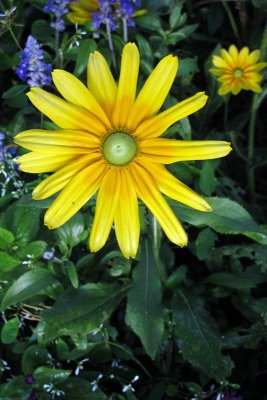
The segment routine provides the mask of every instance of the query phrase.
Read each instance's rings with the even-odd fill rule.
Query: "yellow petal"
[[[167,139],[158,138],[156,139],[150,139],[140,142],[140,150],[142,155],[158,163],[163,163],[167,164],[179,161],[200,160],[204,160],[217,158],[225,156],[231,151],[230,143],[222,141],[186,141]]]
[[[91,151],[96,151],[100,145],[100,139],[90,133],[72,130],[62,130],[54,131],[56,130],[49,131],[34,129],[31,130],[25,131],[17,135],[14,139],[14,142],[27,149],[41,153],[62,155],[63,154],[77,154],[88,153]]]
[[[154,163],[144,159],[141,159],[140,163],[147,171],[151,173],[160,191],[169,197],[177,201],[200,211],[205,211],[207,212],[212,210],[208,203],[199,195],[180,181],[173,176],[165,167],[160,164]]]
[[[116,236],[121,250],[123,254],[126,258],[135,257],[138,249],[138,245],[140,232],[140,225],[138,209],[138,204],[137,197],[133,181],[126,167],[122,172],[121,179],[121,190],[117,208],[115,214],[114,220]]]
[[[205,105],[208,98],[203,92],[200,92],[195,95],[173,106],[159,114],[141,123],[137,128],[134,134],[137,137],[141,139],[146,138],[158,137],[163,133],[174,123],[188,116],[202,108]]]
[[[32,103],[44,114],[60,127],[68,129],[79,129],[87,131],[97,135],[102,135],[106,130],[105,126],[94,115],[90,113],[86,110],[78,106],[69,103],[58,97],[39,88],[32,88],[31,91],[27,94]]]
[[[44,219],[45,225],[47,225],[49,229],[53,229],[62,225],[74,215],[94,194],[98,190],[106,170],[106,164],[101,160],[91,165],[74,176],[65,187],[52,204],[47,211]]]
[[[267,67],[267,63],[265,62],[262,62],[246,67],[245,71],[246,73],[251,71],[255,72],[253,71],[261,71],[262,69]]]
[[[218,93],[219,95],[223,95],[222,96],[227,94],[227,93],[231,92],[231,89],[229,85],[228,84],[224,84],[226,85],[223,85],[219,88]]]
[[[231,45],[229,48],[229,52],[232,57],[233,60],[236,65],[238,65],[239,54],[237,49],[235,45]]]
[[[169,92],[177,72],[178,64],[178,58],[171,55],[168,55],[160,61],[146,81],[137,98],[128,119],[128,127],[134,130],[143,120],[152,116],[158,112],[165,100]]]
[[[246,63],[247,61],[247,65],[252,64],[256,64],[260,57],[260,50],[255,50],[251,52],[247,58]]]
[[[223,50],[222,48],[221,53],[223,59],[226,63],[228,67],[229,68],[234,69],[236,68],[236,64],[231,54],[224,49]]]
[[[243,47],[239,54],[239,67],[243,69],[244,68],[246,67],[247,63],[247,58],[249,54],[249,50],[248,47],[244,47],[244,49]]]
[[[17,161],[20,165],[20,170],[31,173],[37,173],[52,172],[56,171],[60,168],[69,163],[77,159],[77,155],[66,155],[50,154],[34,152],[30,152],[20,157]]]
[[[121,173],[120,168],[111,168],[106,174],[105,178],[103,180],[97,197],[97,201],[95,214],[93,224],[89,241],[90,251],[95,252],[102,248],[106,242],[108,238],[111,228],[118,203],[121,187]]]
[[[100,160],[100,156],[94,154],[89,155],[81,156],[79,158],[72,162],[65,164],[65,166],[61,168],[55,173],[44,180],[38,185],[37,185],[33,191],[32,196],[35,200],[39,200],[44,199],[48,197],[61,190],[70,180],[74,176],[80,171],[84,169],[90,165]]]
[[[134,179],[138,197],[142,200],[154,215],[163,229],[170,241],[182,247],[187,244],[187,236],[182,226],[165,200],[157,187],[156,183],[150,174],[146,170],[136,163],[130,166],[130,171],[131,169],[133,179]]]
[[[98,1],[96,0],[78,0],[80,1],[70,3],[69,7],[71,10],[71,12],[67,14],[67,18],[72,22],[74,23],[83,24],[87,21],[91,19],[91,17],[92,13],[96,12],[99,7]]]
[[[97,51],[90,54],[87,71],[87,80],[89,89],[105,112],[111,119],[116,99],[117,90],[117,86],[115,81],[112,75],[108,65],[104,57]]]
[[[212,58],[212,62],[214,66],[218,68],[223,70],[228,69],[229,69],[229,65],[228,64],[222,57],[215,55]]]
[[[63,97],[69,102],[76,105],[84,108],[93,114],[105,125],[107,129],[111,128],[110,122],[105,113],[96,100],[92,94],[82,82],[73,75],[63,70],[56,69],[52,73],[53,81],[58,90]]]
[[[131,110],[135,100],[137,80],[138,79],[139,65],[140,58],[138,50],[134,43],[128,43],[123,49],[121,66],[120,75],[118,86],[118,90],[117,95],[115,106],[113,114],[113,121],[115,126],[120,127],[125,127],[128,119],[129,114]]]

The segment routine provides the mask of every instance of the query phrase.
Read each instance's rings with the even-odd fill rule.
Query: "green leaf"
[[[111,314],[119,303],[127,288],[106,284],[99,284],[89,283],[78,288],[79,289],[70,288],[62,295],[51,309],[44,313],[42,324],[39,331],[39,335],[43,336],[44,340],[50,340],[61,335],[83,334],[92,332],[97,329],[104,321],[108,319]]]
[[[78,51],[78,54],[76,59],[76,63],[74,71],[74,75],[79,76],[81,75],[86,68],[88,61],[90,53],[95,51],[97,49],[97,45],[94,39],[84,39]]]
[[[3,310],[11,305],[19,303],[27,299],[32,297],[40,292],[47,287],[47,285],[53,281],[54,279],[50,272],[47,270],[39,268],[36,268],[24,274],[16,281],[13,284],[7,291],[2,300],[1,309]]]
[[[150,30],[154,31],[153,30],[157,31],[163,28],[161,26],[161,21],[158,17],[150,15],[141,15],[143,16],[136,17],[135,20],[137,25],[141,27]]]
[[[46,209],[50,206],[54,199],[54,197],[50,197],[49,199],[39,200],[33,200],[31,194],[25,194],[27,195],[23,195],[16,203],[16,206],[25,207],[30,207],[33,209]]]
[[[0,268],[1,272],[6,272],[11,270],[21,263],[21,261],[11,256],[4,252],[0,252]]]
[[[140,262],[135,268],[133,279],[133,285],[128,294],[128,298],[126,314],[126,322],[140,338],[143,345],[148,355],[153,359],[156,355],[157,351],[163,332],[163,321],[161,299],[162,296],[160,280],[157,267],[157,261],[154,255],[153,249],[148,240],[144,240],[141,247],[141,251]]]
[[[206,228],[199,233],[195,242],[195,246],[196,254],[199,260],[204,260],[208,257],[209,257],[214,247],[215,241],[217,237],[217,236],[211,229],[207,228]]]
[[[43,20],[35,20],[32,25],[31,30],[32,30],[32,34],[37,40],[41,40],[42,44],[44,40],[48,41],[49,40],[50,42],[54,35],[54,30],[47,21]]]
[[[262,273],[253,267],[252,268],[248,268],[240,274],[234,273],[222,272],[214,273],[203,279],[202,282],[211,284],[240,290],[245,289],[250,289],[254,288],[259,284],[266,282],[267,278],[266,274]]]
[[[32,374],[36,368],[45,364],[49,361],[49,356],[48,351],[44,347],[37,344],[34,344],[26,349],[22,356],[22,369],[24,374],[26,375],[28,374]]]
[[[215,327],[216,325],[207,312],[202,307],[195,296],[190,296],[178,290],[175,295],[172,302],[173,312],[173,317],[175,324],[175,329],[178,339],[179,347],[185,360],[189,361],[194,366],[200,369],[210,377],[214,378],[218,381],[223,380],[230,375],[233,364],[229,358],[222,355],[221,350],[222,345]]]
[[[76,268],[74,264],[69,260],[68,259],[66,267],[68,276],[73,287],[77,289],[79,285],[79,280]]]
[[[13,233],[5,229],[1,228],[0,229],[0,248],[1,250],[5,250],[9,249],[11,244],[13,243],[15,239]]]
[[[25,89],[29,86],[20,84],[18,85],[13,86],[5,92],[3,93],[2,97],[10,107],[18,108],[22,108],[27,106],[28,102],[27,98],[25,94]]]
[[[181,4],[177,4],[173,9],[170,15],[169,20],[169,24],[171,29],[174,29],[179,22],[181,14],[182,6]]]
[[[58,385],[59,388],[64,391],[65,395],[68,400],[107,400],[107,396],[101,391],[98,389],[94,392],[92,392],[92,384],[84,379],[77,377],[71,377],[64,382]]]
[[[32,390],[32,388],[29,384],[25,383],[25,377],[21,376],[17,376],[11,380],[6,383],[0,390],[0,399],[3,400],[28,400]]]
[[[263,244],[267,244],[267,238],[266,231],[258,225],[247,211],[239,204],[226,198],[211,197],[206,199],[213,209],[213,212],[200,212],[179,204],[171,199],[169,202],[174,210],[175,214],[182,220],[194,226],[208,226],[218,232],[226,234],[242,234],[253,239],[254,240]]]
[[[4,324],[2,329],[1,332],[1,340],[3,344],[9,344],[14,342],[19,332],[19,322],[17,317],[16,317],[9,320]]]
[[[191,35],[198,27],[198,24],[190,24],[192,25],[188,25],[180,29],[176,32],[172,33],[168,36],[168,40],[170,44],[174,44],[185,39]]]
[[[18,250],[17,249],[16,255],[20,257],[22,259],[26,259],[29,255],[34,258],[32,259],[37,259],[41,257],[44,253],[47,247],[47,243],[43,241],[39,240],[38,241],[32,242],[25,246],[24,246]]]
[[[12,204],[4,214],[4,221],[7,229],[12,231],[17,241],[21,244],[26,244],[34,239],[39,229],[39,219],[41,210],[37,209],[33,209],[30,207],[17,207],[16,204]]]
[[[65,381],[70,375],[72,372],[72,370],[54,369],[43,366],[40,367],[39,367],[34,371],[33,375],[36,380],[36,386],[43,389],[43,385],[46,384],[57,383]]]
[[[55,231],[55,234],[59,241],[59,245],[63,242],[64,245],[66,245],[71,248],[75,246],[81,242],[84,238],[84,218],[82,214],[81,213],[77,213],[76,215],[72,217],[69,221]]]
[[[214,169],[211,162],[207,161],[205,162],[204,162],[200,173],[199,184],[201,190],[203,194],[207,196],[211,196],[215,189],[217,184],[217,181],[215,177],[214,170]]]

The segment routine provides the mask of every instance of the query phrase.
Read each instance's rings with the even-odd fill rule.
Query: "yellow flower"
[[[99,8],[98,0],[77,0],[79,1],[71,2],[69,6],[69,7],[72,11],[67,14],[67,17],[71,22],[79,24],[83,24],[89,20],[91,19],[91,15],[96,12]]]
[[[59,227],[67,221],[98,191],[95,214],[89,244],[91,251],[95,252],[102,248],[107,240],[113,223],[120,248],[125,257],[135,257],[138,247],[140,230],[138,208],[138,197],[148,207],[155,216],[170,240],[181,247],[187,244],[186,233],[161,193],[198,210],[211,211],[210,207],[205,200],[173,176],[162,164],[168,164],[180,161],[213,159],[227,155],[230,151],[230,144],[222,141],[193,141],[173,140],[160,137],[173,123],[197,111],[205,105],[207,98],[202,91],[162,112],[158,112],[167,96],[176,75],[178,66],[178,59],[170,54],[161,60],[148,78],[136,98],[137,83],[139,68],[139,53],[135,44],[129,43],[123,49],[119,81],[116,83],[104,58],[98,51],[91,54],[88,64],[88,89],[73,75],[62,70],[54,70],[53,80],[64,100],[39,88],[32,88],[28,95],[32,103],[43,113],[62,129],[55,131],[34,129],[23,132],[16,136],[15,142],[32,151],[18,158],[21,170],[32,173],[55,172],[33,190],[33,199],[41,200],[61,191],[45,214],[45,224],[51,229]]]
[[[215,68],[211,68],[210,70],[214,75],[218,76],[218,80],[221,84],[218,93],[221,95],[225,95],[230,92],[235,95],[239,93],[243,89],[259,93],[262,90],[259,84],[263,78],[259,72],[267,66],[267,63],[258,61],[260,57],[260,50],[255,50],[249,53],[249,49],[245,46],[239,53],[235,45],[230,45],[228,52],[224,49],[221,50],[221,57],[214,54],[212,61]]]

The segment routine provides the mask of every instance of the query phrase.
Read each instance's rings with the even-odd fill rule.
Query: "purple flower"
[[[94,27],[95,28],[99,28],[101,24],[109,25],[111,30],[115,30],[116,28],[116,23],[112,6],[116,3],[116,0],[109,0],[111,1],[103,0],[98,0],[99,5],[99,9],[96,13],[92,14],[92,23]]]
[[[140,2],[137,0],[120,0],[119,5],[119,6],[116,11],[117,17],[121,19],[125,19],[126,20],[128,25],[132,27],[136,26],[135,25],[135,23],[133,19],[131,18],[134,13],[136,12],[136,8],[139,8],[140,6]]]
[[[44,63],[44,54],[41,48],[41,46],[35,38],[29,35],[25,47],[19,54],[20,62],[16,70],[17,74],[22,81],[26,81],[31,87],[40,87],[47,84],[50,84],[51,78],[52,65]]]
[[[32,385],[35,381],[35,379],[33,375],[30,374],[25,377],[25,382],[28,384]]]
[[[65,24],[63,18],[64,15],[69,11],[68,7],[71,1],[73,0],[47,0],[47,4],[46,5],[43,9],[45,12],[54,14],[54,19],[50,24],[55,30],[60,31],[64,31],[65,29]]]

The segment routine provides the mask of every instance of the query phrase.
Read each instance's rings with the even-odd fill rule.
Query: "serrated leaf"
[[[184,359],[188,361],[194,366],[200,369],[209,376],[219,381],[224,379],[230,375],[233,365],[231,359],[222,355],[221,350],[222,344],[217,332],[215,323],[207,312],[198,302],[195,296],[194,297],[184,293],[179,289],[175,295],[172,302],[173,314],[173,319],[175,323],[175,329],[178,339],[178,344]]]
[[[7,291],[2,300],[1,309],[3,310],[11,305],[19,303],[39,293],[46,288],[48,284],[52,282],[54,279],[53,275],[47,270],[39,268],[36,268],[20,276]]]
[[[44,313],[42,324],[39,334],[45,340],[49,340],[62,335],[68,335],[90,333],[97,329],[111,314],[119,303],[127,288],[106,284],[99,284],[89,283],[76,289],[72,288],[67,289],[51,309]]]
[[[156,265],[157,261],[154,255],[152,246],[148,240],[144,240],[141,249],[140,263],[135,268],[133,279],[133,285],[128,294],[128,298],[126,314],[126,322],[140,338],[143,345],[148,355],[153,359],[156,355],[163,332],[163,321],[161,299],[162,295],[160,279]]]
[[[179,204],[172,200],[167,200],[173,208],[176,215],[183,221],[185,221],[194,226],[208,226],[220,233],[229,234],[242,234],[253,239],[254,240],[263,244],[267,244],[267,238],[266,231],[258,225],[249,213],[239,204],[230,199],[224,198],[211,197],[206,199],[213,209],[213,212],[200,212]]]

